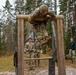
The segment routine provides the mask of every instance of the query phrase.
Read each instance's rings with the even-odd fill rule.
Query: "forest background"
[[[73,37],[75,39],[75,43],[76,41],[75,37],[76,39],[76,1],[74,0],[58,0],[60,1],[56,0],[15,0],[14,5],[14,6],[10,4],[10,1],[8,0],[6,0],[5,5],[4,4],[3,9],[0,9],[0,55],[5,54],[8,52],[10,52],[8,53],[14,52],[15,48],[16,50],[17,44],[17,30],[16,15],[19,14],[25,14],[23,15],[31,14],[36,8],[45,3],[48,5],[49,9],[50,10],[52,10],[55,14],[59,13],[57,14],[62,15],[64,16],[64,34],[65,50],[66,55],[68,52],[68,44],[71,37]],[[51,24],[47,24],[47,30],[49,35],[51,35],[52,31],[51,32],[52,27]],[[29,26],[28,26],[26,27],[25,28],[25,33],[24,33],[26,37],[26,31],[28,31]],[[57,9],[59,10],[57,13]]]

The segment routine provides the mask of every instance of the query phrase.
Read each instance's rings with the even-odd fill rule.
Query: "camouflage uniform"
[[[35,42],[34,44],[35,54],[35,58],[40,58],[40,53],[41,47],[40,42]],[[38,59],[38,67],[40,63],[40,62]],[[37,64],[37,61],[35,61],[35,64]]]
[[[33,55],[34,51],[34,43],[30,42],[27,42],[25,45],[26,58],[34,58],[34,53]],[[32,68],[32,66],[33,62],[34,61],[30,60],[26,62],[30,65],[30,68]]]

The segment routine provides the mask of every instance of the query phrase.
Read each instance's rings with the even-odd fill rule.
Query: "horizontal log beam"
[[[29,60],[48,60],[53,58],[51,57],[45,57],[43,58],[25,58],[24,61]]]
[[[23,19],[28,21],[28,17],[29,19],[30,15],[18,15],[17,14],[16,19]],[[64,16],[62,15],[56,15],[56,19],[64,19]],[[42,20],[46,18],[43,18],[39,17],[41,18],[36,18],[36,20]]]
[[[29,20],[27,19],[31,16],[29,15],[18,15],[17,14],[16,19],[23,19],[27,21]]]
[[[64,19],[64,16],[62,15],[56,15],[56,19]]]
[[[17,14],[16,19],[24,19],[26,21],[30,21],[30,17],[31,19],[30,15],[18,15]],[[34,21],[43,21],[47,18],[46,17],[42,18],[44,17],[37,17],[37,19],[36,17]]]

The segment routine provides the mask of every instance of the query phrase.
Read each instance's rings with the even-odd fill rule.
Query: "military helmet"
[[[48,6],[44,4],[42,5],[41,5],[39,9],[44,12],[46,12],[44,11],[48,12]]]

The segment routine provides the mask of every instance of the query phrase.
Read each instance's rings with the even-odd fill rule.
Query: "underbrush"
[[[13,61],[13,53],[7,53],[0,55],[0,72],[7,71],[13,71],[14,70]]]

